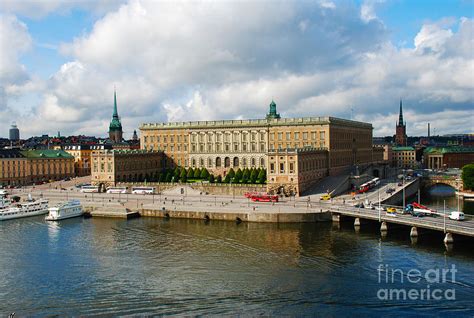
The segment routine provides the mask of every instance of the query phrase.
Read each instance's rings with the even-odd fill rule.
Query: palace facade
[[[311,149],[325,158],[325,164],[319,168],[315,168],[318,172],[318,180],[326,175],[334,175],[346,171],[352,166],[368,164],[373,161],[372,136],[372,124],[332,117],[317,117],[281,118],[276,109],[276,104],[272,101],[269,108],[269,112],[264,119],[223,120],[157,123],[145,123],[140,126],[140,142],[142,150],[163,151],[165,156],[163,163],[164,167],[172,168],[176,166],[206,168],[213,173],[225,175],[230,168],[265,168],[268,172],[270,154],[279,153],[293,149],[301,156],[301,149]],[[273,180],[282,180],[281,176]],[[318,169],[324,169],[323,173]]]

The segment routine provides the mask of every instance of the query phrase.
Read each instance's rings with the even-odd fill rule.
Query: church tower
[[[400,103],[399,118],[398,122],[396,125],[396,131],[395,142],[397,146],[407,146],[406,124],[407,123],[403,121],[402,100],[400,98]]]
[[[122,125],[119,118],[118,114],[117,105],[116,92],[114,89],[114,107],[113,116],[109,126],[109,138],[112,142],[117,143],[122,142],[122,137],[123,133],[122,129]]]

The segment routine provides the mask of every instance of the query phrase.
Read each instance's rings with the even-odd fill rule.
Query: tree
[[[265,183],[266,179],[266,173],[265,169],[260,169],[260,171],[257,178],[258,183],[263,184]]]
[[[159,173],[158,180],[158,182],[164,182],[165,178],[165,177],[164,173]]]
[[[230,178],[234,178],[235,174],[235,170],[234,172],[233,168],[230,168],[227,174],[227,176],[228,174]]]
[[[168,182],[172,182],[173,176],[172,172],[170,171],[168,171],[166,175],[165,181]]]
[[[250,176],[250,172],[248,168],[245,168],[243,172],[242,181],[240,182],[244,183],[248,183],[249,178]]]
[[[187,174],[187,178],[189,179],[194,177],[194,171],[192,167],[191,166],[188,170]]]
[[[214,183],[215,181],[214,175],[213,174],[209,174],[209,175],[208,179],[209,183]]]
[[[199,179],[200,177],[201,172],[199,168],[196,168],[194,172],[194,176],[192,176],[196,179]]]
[[[241,169],[239,168],[236,172],[234,178],[234,182],[236,183],[240,183],[242,179],[243,173]]]
[[[252,169],[250,176],[250,182],[251,184],[255,184],[258,176],[257,173],[256,169]]]
[[[461,177],[463,182],[463,186],[464,190],[474,190],[474,164],[467,164],[469,165],[465,165],[462,169],[462,175]]]
[[[221,175],[218,175],[216,181],[218,183],[222,183],[222,179]]]
[[[178,180],[179,176],[180,176],[181,170],[179,167],[176,167],[173,172],[173,174],[175,178],[175,180]]]
[[[184,183],[188,182],[187,181],[187,173],[185,169],[183,167],[180,172],[180,181]]]
[[[208,179],[209,175],[209,173],[207,169],[206,168],[202,168],[200,176],[200,178],[204,180]]]
[[[229,183],[232,178],[231,179],[229,172],[225,177],[223,181],[225,183]]]

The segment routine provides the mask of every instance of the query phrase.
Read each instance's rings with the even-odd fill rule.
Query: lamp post
[[[445,200],[443,200],[444,204],[443,211],[444,227],[444,233],[446,233],[446,207]]]
[[[381,206],[380,191],[380,187],[379,185],[378,192],[378,212],[379,224],[381,221]]]
[[[403,208],[405,208],[405,169],[401,170],[403,171],[402,184],[403,202]]]

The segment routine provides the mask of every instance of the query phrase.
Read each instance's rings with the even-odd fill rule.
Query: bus
[[[127,187],[111,187],[107,189],[106,193],[115,194],[126,194],[127,192]]]
[[[82,186],[80,191],[83,193],[97,193],[99,192],[99,188],[98,186],[86,185],[84,186]]]
[[[134,194],[154,194],[155,192],[155,188],[153,187],[133,187],[131,193]]]
[[[260,194],[258,195],[253,195],[251,196],[251,200],[255,202],[278,202],[278,195],[270,195],[264,194]]]

